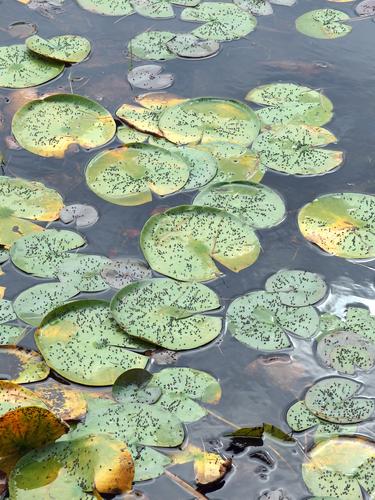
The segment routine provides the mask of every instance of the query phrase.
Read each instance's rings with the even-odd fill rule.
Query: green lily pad
[[[173,53],[183,58],[194,59],[216,56],[220,49],[220,44],[213,40],[203,40],[190,33],[175,34],[177,35],[167,43],[167,48]]]
[[[106,301],[96,300],[78,300],[64,305],[55,309],[45,317],[35,335],[35,341],[47,364],[58,373],[71,381],[85,385],[101,386],[113,384],[119,375],[124,371],[131,368],[145,368],[149,358],[125,349],[125,347],[136,348],[137,344],[122,331],[111,317],[110,310]]]
[[[57,275],[59,280],[64,284],[66,288],[74,288],[81,292],[97,292],[106,290],[110,287],[102,277],[101,273],[106,265],[110,264],[111,260],[103,256],[79,254],[80,255],[74,255],[64,261],[58,269]]]
[[[242,181],[243,182],[221,183],[212,184],[198,193],[193,202],[194,205],[207,206],[222,209],[245,220],[249,225],[257,229],[273,227],[281,222],[285,216],[285,205],[280,195],[270,188],[259,184],[255,184]]]
[[[375,472],[375,447],[373,443],[360,437],[339,437],[321,442],[311,450],[308,461],[302,465],[302,474],[306,485],[312,494],[327,497],[339,498],[341,500],[363,500],[361,486],[371,495],[373,479]]]
[[[13,308],[12,302],[8,300],[4,299],[0,299],[0,324],[8,322],[13,320],[17,317]]]
[[[0,416],[4,415],[9,411],[14,410],[18,408],[31,406],[35,407],[48,408],[45,402],[32,391],[17,384],[6,381],[0,381]]]
[[[340,424],[348,424],[361,422],[370,418],[374,411],[375,407],[375,400],[361,397],[355,397],[361,387],[360,383],[350,379],[338,377],[330,377],[316,382],[307,392],[305,396],[305,402],[307,409],[311,411],[314,415],[329,422]]]
[[[156,478],[160,476],[164,473],[164,468],[171,464],[171,460],[165,455],[151,448],[145,447],[133,447],[131,449],[135,467],[135,471],[134,482],[143,481]]]
[[[73,439],[89,434],[98,433],[109,433],[118,439],[123,440],[131,445],[134,444],[142,444],[146,446],[150,446],[171,447],[178,446],[184,441],[184,429],[180,420],[166,411],[153,405],[143,404],[133,404],[129,403],[121,404],[115,403],[108,400],[102,400],[99,405],[90,410],[90,406],[84,423],[78,424],[75,430],[70,433],[70,438]]]
[[[26,328],[12,325],[6,325],[2,324],[0,327],[0,345],[15,345],[19,343],[23,339],[27,332],[26,333]]]
[[[129,335],[165,348],[176,350],[192,349],[206,344],[216,338],[220,333],[222,325],[220,318],[206,315],[200,313],[217,309],[221,306],[216,294],[206,286],[196,283],[179,283],[166,278],[160,278],[136,282],[125,287],[114,296],[111,302],[111,311],[114,318]]]
[[[0,87],[13,88],[24,88],[31,87],[42,84],[58,76],[64,69],[64,64],[54,61],[50,61],[28,51],[25,45],[12,45],[0,47]]]
[[[200,0],[135,0],[131,0],[132,5],[136,13],[137,13],[145,17],[156,19],[165,19],[172,18],[175,16],[172,4],[175,4],[181,6],[196,6]]]
[[[327,286],[324,280],[318,274],[306,271],[296,270],[280,270],[267,279],[265,286],[267,292],[277,293],[279,299],[284,305],[297,307],[304,306],[313,305],[323,299],[327,292]]]
[[[144,137],[139,141],[137,138],[137,142],[144,142],[148,136],[149,132],[151,134],[161,135],[158,124],[160,115],[160,111],[145,108],[128,104],[123,104],[116,112],[116,114],[120,119],[136,129],[135,132],[141,132]]]
[[[321,126],[326,124],[332,119],[333,113],[333,104],[322,92],[303,86],[291,83],[272,83],[257,87],[249,91],[245,98],[247,100],[254,103],[265,106],[256,112],[263,125],[267,126],[284,125],[292,124],[297,125],[301,124],[313,126]]]
[[[0,264],[5,263],[9,258],[9,254],[8,250],[7,250],[3,247],[2,249],[0,246]]]
[[[75,35],[67,35],[57,36],[46,40],[37,35],[34,35],[26,39],[26,46],[30,51],[48,59],[60,61],[68,63],[78,63],[84,60],[89,54],[91,50],[91,44],[86,38]]]
[[[130,258],[123,258],[125,259],[113,260],[106,264],[100,273],[105,282],[111,287],[116,289],[120,289],[133,282],[138,280],[150,278],[153,275],[150,269],[142,260]]]
[[[78,290],[72,286],[59,283],[43,283],[27,289],[18,295],[14,302],[14,309],[18,317],[23,321],[33,326],[38,326],[45,315],[54,308],[63,304],[78,293]]]
[[[189,177],[189,166],[180,155],[168,150],[147,144],[137,144],[133,143],[113,150],[108,150],[100,153],[89,162],[86,171],[86,180],[89,188],[102,198],[113,203],[125,206],[138,205],[152,201],[152,192],[162,196],[176,192],[185,185]]]
[[[352,31],[352,27],[344,22],[351,18],[344,12],[334,9],[318,9],[307,12],[296,19],[296,29],[301,33],[310,37],[321,39],[336,39],[347,35]]]
[[[83,148],[90,149],[104,145],[112,139],[116,131],[116,124],[110,113],[103,107],[94,101],[75,94],[57,94],[41,99],[29,101],[16,112],[12,121],[12,131],[17,141],[24,149],[41,156],[62,158],[71,146],[77,144]]]
[[[149,382],[152,378],[152,374],[146,370],[142,369],[130,369],[119,376],[116,380],[112,388],[112,394],[115,400],[120,403],[142,403],[153,404],[159,399],[162,393],[161,389],[158,387],[147,387]]]
[[[341,425],[323,421],[321,421],[319,425],[318,425],[314,434],[314,442],[317,443],[321,441],[340,436],[350,436],[356,433],[358,429],[358,425],[352,425],[348,424],[346,425]]]
[[[79,234],[72,231],[49,229],[40,233],[33,234],[19,239],[14,243],[10,251],[10,256],[13,264],[23,271],[39,277],[56,277],[59,268],[66,260],[71,259],[73,254],[68,253],[68,250],[73,250],[85,244],[85,240]]]
[[[315,175],[325,173],[339,166],[343,160],[343,153],[337,150],[325,149],[323,147],[337,141],[336,137],[326,129],[304,125],[287,125],[275,127],[271,130],[263,132],[258,136],[253,145],[253,149],[259,153],[261,162],[269,168],[283,173],[295,175]]]
[[[356,193],[335,193],[322,196],[304,206],[298,214],[298,225],[303,236],[329,253],[339,257],[355,259],[367,259],[375,257],[375,196]]]
[[[255,29],[257,22],[255,17],[241,9],[235,4],[220,2],[204,2],[196,7],[184,9],[181,14],[181,20],[186,21],[201,22],[206,23],[201,26],[192,30],[192,34],[205,40],[223,41],[239,39],[247,35]]]
[[[221,274],[214,262],[215,260],[232,271],[237,272],[251,265],[257,260],[260,250],[259,242],[253,230],[240,219],[222,210],[207,207],[187,206],[180,206],[168,210],[163,213],[152,216],[143,227],[141,235],[141,247],[145,257],[153,270],[182,281],[206,281],[216,278]]]
[[[0,380],[6,380],[18,384],[36,382],[44,379],[48,377],[50,370],[49,368],[40,355],[40,354],[35,351],[15,346],[0,346],[0,355],[1,369]]]
[[[114,495],[129,492],[132,488],[132,483],[134,476],[134,466],[131,454],[125,443],[116,439],[109,435],[102,435],[98,434],[75,440],[58,442],[50,444],[42,449],[31,451],[18,462],[9,479],[9,487],[12,497],[16,499],[38,500],[42,498],[67,498],[84,500],[95,497],[86,493],[96,491],[95,498],[99,498],[98,493]]]
[[[224,182],[245,181],[257,183],[261,181],[265,173],[266,169],[260,162],[259,155],[253,151],[245,147],[236,144],[222,143],[217,143],[201,144],[193,147],[210,154],[217,160],[218,166],[217,173],[211,182]]]
[[[176,105],[167,107],[161,114],[158,125],[166,139],[176,144],[187,144],[221,142],[226,142],[246,146],[252,143],[258,134],[259,130],[259,121],[252,109],[238,101],[206,97],[186,100]]]
[[[147,31],[139,34],[129,41],[128,46],[128,51],[131,56],[146,60],[168,60],[175,59],[176,55],[169,50],[166,43],[173,39],[176,35],[175,33],[167,31]]]
[[[121,125],[117,130],[117,139],[121,142],[125,144],[133,143],[135,142],[139,143],[144,142],[148,139],[149,135],[145,133],[139,131],[126,125]]]
[[[54,190],[48,188],[41,183],[18,178],[13,178],[1,175],[0,180],[0,244],[9,247],[17,240],[23,236],[37,232],[42,232],[43,228],[32,223],[25,219],[49,222],[58,219],[60,211],[63,206],[63,201],[60,195]]]
[[[191,423],[199,420],[207,415],[207,411],[195,401],[183,394],[169,392],[162,395],[154,405],[155,406],[160,408],[175,416],[184,423]]]
[[[270,0],[234,0],[234,2],[237,6],[243,10],[248,12],[254,15],[269,15],[273,14],[273,9]]]
[[[316,333],[319,327],[319,315],[313,306],[293,307],[284,305],[276,294],[263,291],[255,291],[235,299],[229,306],[227,313],[228,328],[232,335],[240,341],[255,349],[270,351],[288,348],[292,345],[288,334],[295,335],[304,339],[308,339]]]
[[[95,13],[112,16],[127,16],[133,13],[134,11],[130,0],[77,0],[78,5],[85,9]]]

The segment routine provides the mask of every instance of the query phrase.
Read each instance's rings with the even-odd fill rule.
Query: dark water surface
[[[323,90],[334,103],[335,117],[328,127],[339,139],[338,148],[345,152],[345,164],[338,170],[322,176],[299,178],[268,172],[262,182],[280,192],[285,199],[288,211],[286,220],[274,229],[258,231],[263,253],[254,265],[238,274],[229,273],[209,285],[220,295],[224,309],[234,297],[263,287],[267,277],[281,268],[297,268],[322,273],[331,288],[330,296],[319,308],[342,315],[348,303],[364,303],[375,313],[374,262],[355,263],[327,255],[305,241],[298,231],[296,216],[299,208],[319,195],[332,192],[351,191],[375,194],[375,24],[370,20],[353,23],[353,33],[338,40],[316,40],[295,32],[294,19],[302,13],[315,8],[336,7],[354,16],[351,4],[334,4],[321,0],[301,0],[292,8],[274,6],[274,16],[258,17],[258,28],[245,39],[223,44],[220,54],[210,59],[197,61],[175,60],[164,63],[165,68],[177,77],[171,91],[184,97],[207,96],[242,99],[250,88],[273,81],[290,81]],[[239,425],[254,426],[263,422],[270,422],[288,431],[285,421],[285,411],[315,379],[336,373],[320,366],[314,357],[312,342],[293,340],[295,348],[269,357],[246,347],[226,333],[220,342],[179,356],[176,364],[208,371],[221,380],[223,398],[214,410],[224,418]],[[36,24],[40,35],[47,38],[55,35],[69,33],[82,35],[91,40],[94,49],[88,61],[65,70],[61,77],[36,89],[39,94],[52,91],[74,92],[97,100],[113,113],[124,102],[130,103],[139,92],[130,88],[126,76],[130,63],[126,49],[129,39],[147,29],[189,31],[193,25],[176,19],[159,21],[134,15],[123,19],[102,16],[82,10],[73,0],[66,0],[63,11],[51,21],[14,0],[1,0],[0,5],[0,45],[23,42],[9,35],[8,26],[18,20]],[[155,209],[191,202],[196,193],[173,195],[139,207],[122,207],[107,203],[95,196],[85,185],[84,168],[97,151],[69,154],[62,160],[37,157],[26,151],[6,149],[5,142],[1,148],[6,154],[5,174],[41,181],[58,190],[67,204],[79,202],[91,204],[98,209],[101,218],[94,226],[80,231],[88,239],[84,252],[112,257],[141,256],[137,232]],[[290,499],[303,499],[309,496],[301,477],[300,466],[304,456],[298,447],[285,446],[266,439],[264,446],[276,462],[271,468],[248,456],[256,448],[248,448],[235,456],[235,466],[222,488],[207,494],[209,499],[224,500],[257,499],[263,491],[281,488]],[[228,444],[221,435],[231,430],[229,426],[213,417],[209,416],[188,427],[188,440],[200,446],[215,447],[224,452]],[[191,497],[165,477],[136,486],[153,500],[187,500]],[[7,263],[2,267],[6,274],[1,277],[1,285],[7,287],[6,298],[11,299],[24,289],[43,281],[26,275]],[[10,121],[20,95],[37,97],[33,90],[18,91],[3,89],[0,93],[0,110],[4,119],[2,138],[10,135]],[[361,374],[355,378],[364,382],[366,395],[375,396],[375,382],[372,374]],[[192,466],[188,464],[171,470],[193,484]],[[374,438],[370,425],[360,427],[360,431]],[[111,292],[96,295],[110,298]],[[67,226],[54,222],[53,227]],[[111,146],[120,144],[114,140]]]

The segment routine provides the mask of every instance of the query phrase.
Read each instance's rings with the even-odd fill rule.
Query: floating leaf
[[[50,369],[39,354],[35,351],[15,346],[0,346],[0,352],[1,370],[0,379],[19,384],[25,383],[36,382],[44,379],[49,376]]]
[[[78,228],[90,226],[94,224],[98,221],[99,217],[97,210],[92,206],[84,204],[72,204],[74,205],[65,206],[61,209],[60,214],[60,219],[63,223],[67,224],[73,222]]]
[[[223,183],[212,184],[198,193],[193,202],[194,205],[207,206],[222,209],[245,220],[251,226],[257,229],[268,228],[278,224],[282,221],[285,216],[285,206],[281,197],[269,187],[241,181],[243,182]]]
[[[297,18],[296,23],[296,29],[303,34],[314,38],[323,39],[333,39],[345,36],[351,32],[352,27],[344,23],[346,21],[351,18],[347,14],[341,11],[333,9],[316,9],[318,10],[313,10],[306,13]]]
[[[85,9],[95,13],[112,16],[127,16],[133,13],[134,11],[130,0],[77,0],[78,5]]]
[[[45,315],[54,308],[63,304],[78,293],[78,289],[73,286],[57,283],[43,283],[32,287],[25,290],[18,295],[14,302],[14,309],[18,317],[25,322],[33,326],[38,326]]]
[[[362,16],[370,16],[375,15],[375,1],[373,0],[363,0],[356,5],[355,10],[358,15]]]
[[[36,394],[32,391],[12,382],[4,381],[0,381],[0,416],[5,415],[8,411],[23,407],[28,407],[32,406],[35,407],[48,408],[46,403]]]
[[[139,143],[144,142],[149,138],[148,134],[144,133],[132,128],[127,125],[121,125],[117,130],[117,139],[121,142],[125,144],[133,143],[135,142]]]
[[[78,424],[76,428],[71,434],[71,439],[92,433],[109,433],[118,439],[122,439],[130,444],[142,444],[148,446],[173,447],[181,444],[184,439],[184,429],[180,420],[176,417],[154,405],[142,404],[117,404],[107,400],[102,400],[99,406],[96,402],[97,407],[90,410],[90,406],[84,423]]]
[[[13,178],[5,176],[0,176],[0,219],[1,223],[0,238],[0,244],[10,247],[15,241],[21,237],[34,232],[40,232],[44,229],[23,219],[28,219],[48,222],[55,220],[59,217],[59,212],[63,205],[63,201],[60,195],[54,190],[48,188],[41,183],[33,181],[29,181],[19,178]]]
[[[186,184],[189,176],[189,165],[177,154],[168,150],[147,144],[130,144],[120,148],[105,151],[100,153],[89,162],[86,171],[86,180],[89,187],[99,196],[107,201],[124,206],[131,206],[141,204],[152,201],[152,192],[162,196],[178,191]]]
[[[201,485],[208,485],[219,481],[228,473],[232,466],[232,460],[225,457],[217,453],[205,451],[196,446],[189,444],[186,448],[172,455],[173,459],[173,464],[183,464],[193,461],[194,463],[195,481]]]
[[[303,236],[320,247],[327,252],[339,257],[356,259],[375,258],[375,196],[356,193],[336,193],[321,196],[301,209],[298,216],[298,225]]]
[[[319,425],[322,420],[318,418],[312,413],[308,410],[306,406],[304,401],[298,401],[290,407],[287,412],[286,419],[289,426],[292,430],[297,432],[301,432],[316,426]]]
[[[52,413],[47,409],[35,406],[27,406],[9,411],[4,415],[0,417],[0,466],[4,472],[9,473],[18,460],[30,450],[41,448],[58,438],[68,431],[69,427]]]
[[[16,315],[11,301],[4,299],[0,299],[0,324],[16,319]]]
[[[363,500],[361,485],[370,495],[373,491],[373,479],[375,472],[375,447],[373,443],[360,437],[339,437],[335,439],[326,440],[320,443],[312,449],[309,455],[310,460],[302,465],[303,478],[309,490],[315,495],[326,497],[338,498],[342,500]]]
[[[96,102],[81,96],[72,94],[57,94],[42,99],[30,101],[20,108],[15,114],[12,121],[12,131],[17,141],[24,149],[41,156],[62,158],[71,145],[77,144],[83,148],[89,149],[101,146],[110,141],[116,132],[116,125],[111,115],[106,109]]]
[[[167,31],[148,31],[141,33],[132,39],[131,39],[128,45],[128,50],[131,56],[147,60],[170,60],[176,58],[176,55],[169,50],[166,44],[175,37],[175,33]]]
[[[187,8],[182,11],[181,15],[181,19],[185,21],[204,22],[203,26],[194,29],[191,33],[196,36],[205,40],[223,41],[239,39],[247,35],[255,29],[257,22],[255,17],[239,8],[235,4],[220,2],[205,2],[193,8]]]
[[[127,78],[130,84],[134,87],[151,90],[158,90],[167,88],[174,84],[174,76],[170,73],[163,73],[163,68],[158,65],[144,65],[142,66],[138,66],[132,69],[128,74]]]
[[[124,442],[117,440],[109,435],[95,435],[79,439],[54,443],[40,450],[32,451],[23,457],[12,472],[9,483],[10,492],[13,498],[24,498],[38,500],[42,498],[65,498],[83,499],[94,498],[86,493],[94,491],[104,494],[114,494],[131,491],[134,474],[134,464],[129,450]],[[95,498],[99,498],[97,492]]]
[[[147,138],[149,133],[158,135],[162,135],[158,125],[160,114],[160,110],[152,110],[128,104],[124,104],[116,111],[116,115],[123,121],[142,132],[141,140],[135,142],[144,142]]]
[[[206,344],[214,339],[221,333],[221,318],[209,316],[200,313],[217,309],[221,306],[217,295],[206,286],[195,283],[177,283],[172,280],[163,278],[142,281],[128,285],[117,293],[111,301],[111,310],[114,318],[128,334],[159,346],[169,349],[177,350],[192,349]]]
[[[23,4],[27,5],[28,8],[37,12],[43,16],[50,19],[54,19],[54,14],[57,14],[63,12],[62,8],[61,8],[65,0],[16,0]]]
[[[257,183],[261,181],[265,173],[266,169],[260,162],[259,155],[245,147],[236,144],[224,143],[210,143],[208,144],[202,144],[193,147],[199,150],[211,154],[217,160],[218,166],[217,173],[213,180],[214,183],[221,182],[246,181]]]
[[[119,289],[135,281],[150,278],[152,274],[150,268],[144,262],[139,259],[131,258],[123,258],[125,259],[113,260],[106,264],[104,266],[101,272],[101,276],[108,285],[115,289]]]
[[[81,254],[77,255],[74,255],[67,259],[59,266],[57,274],[60,281],[64,284],[66,288],[74,288],[81,292],[98,292],[108,289],[108,285],[102,277],[101,273],[104,268],[104,266],[109,264],[110,260],[103,256],[95,255],[88,255]]]
[[[155,406],[160,408],[175,416],[184,423],[191,423],[199,420],[207,414],[206,410],[199,405],[199,404],[183,394],[178,394],[170,392],[161,395],[160,399],[155,404]]]
[[[159,120],[159,127],[166,139],[177,144],[185,144],[221,142],[227,142],[246,146],[252,143],[259,131],[259,121],[252,109],[238,101],[208,97],[204,98],[189,99],[179,104],[167,107],[162,113]],[[216,3],[212,5],[220,5]]]
[[[5,262],[9,259],[9,253],[5,248],[1,248],[0,246],[0,264],[1,264]],[[4,177],[0,177],[1,180]]]
[[[71,259],[74,254],[69,254],[67,250],[73,250],[85,244],[85,240],[77,233],[71,231],[63,230],[49,229],[41,233],[34,234],[21,238],[14,243],[10,251],[10,256],[13,264],[23,271],[39,277],[56,277],[58,270],[65,261]]]
[[[371,417],[375,408],[375,401],[371,399],[355,396],[361,388],[361,384],[355,380],[338,377],[330,377],[316,382],[307,392],[305,396],[305,403],[307,408],[316,416],[331,423],[346,424],[361,422]]]
[[[38,384],[33,390],[33,394],[39,397],[47,403],[50,410],[58,417],[65,421],[76,420],[80,420],[85,416],[87,409],[87,403],[81,392],[71,387],[63,385],[52,380],[42,384]]]
[[[120,403],[142,403],[153,404],[159,399],[162,393],[161,389],[158,387],[147,387],[149,382],[152,378],[152,374],[146,370],[142,369],[132,369],[126,371],[117,378],[112,388],[112,392],[114,399]]]
[[[77,300],[55,309],[45,317],[35,335],[35,340],[48,365],[52,367],[55,371],[69,380],[86,385],[100,386],[111,385],[122,372],[130,368],[145,368],[148,358],[128,350],[124,347],[136,347],[137,344],[122,331],[111,317],[108,302],[97,300]]]
[[[265,433],[270,437],[284,442],[291,443],[295,443],[295,439],[277,427],[271,424],[267,423],[263,423],[262,425],[254,427],[249,427],[237,429],[236,431],[226,434],[227,436],[238,439],[257,439],[262,438]]]
[[[321,126],[326,124],[332,119],[333,113],[333,104],[321,91],[315,90],[308,87],[290,83],[272,83],[257,87],[249,91],[244,99],[257,104],[267,106],[257,111],[257,114],[263,125],[267,126],[296,124],[301,124],[313,126]]]
[[[132,453],[135,466],[135,473],[134,482],[143,481],[156,478],[162,475],[166,466],[170,465],[171,461],[167,456],[151,448],[145,447],[141,448],[137,447]]]
[[[240,341],[255,349],[270,351],[288,348],[291,344],[288,333],[305,339],[309,338],[317,332],[319,325],[319,315],[313,306],[299,307],[292,307],[284,305],[276,294],[263,291],[255,291],[247,294],[234,300],[230,305],[227,312],[228,327],[230,332]]]
[[[202,58],[211,57],[217,54],[220,49],[220,45],[218,42],[211,40],[202,40],[190,33],[184,33],[182,34],[178,34],[165,44],[169,50],[180,57],[187,58]]]
[[[180,97],[170,93],[164,92],[149,92],[135,97],[135,101],[144,108],[156,111],[161,111],[166,108],[180,103],[185,101],[186,99]]]
[[[327,130],[319,127],[313,127],[305,125],[287,125],[273,128],[274,129],[262,133],[258,136],[253,145],[254,150],[259,153],[261,162],[269,168],[281,172],[294,175],[315,175],[325,173],[335,168],[341,164],[343,160],[343,153],[339,151],[327,149],[323,149],[324,146],[336,142],[337,138]]]
[[[320,275],[311,272],[298,270],[280,270],[267,279],[265,286],[267,292],[277,293],[278,297],[283,304],[296,307],[312,305],[320,301],[327,294],[327,285]]]
[[[270,0],[234,0],[234,2],[237,6],[243,10],[248,12],[254,15],[269,15],[273,14],[273,9]]]
[[[36,86],[51,80],[64,71],[64,65],[59,62],[47,60],[36,55],[27,50],[26,46],[22,45],[0,46],[0,68],[1,72],[0,79],[0,87],[15,88],[23,88]]]
[[[17,344],[22,340],[26,333],[26,330],[22,327],[10,325],[0,325],[0,345],[13,345]]]
[[[194,6],[198,4],[200,0],[135,0],[131,0],[132,5],[135,11],[139,14],[146,17],[157,19],[166,19],[174,17],[174,13],[173,8],[171,4],[174,4],[184,6]]]
[[[86,38],[75,35],[67,35],[57,36],[46,40],[37,35],[33,35],[26,40],[26,46],[30,51],[50,60],[55,60],[67,63],[78,63],[84,60],[89,54],[91,50],[91,44]]]
[[[143,227],[141,235],[141,247],[146,259],[153,270],[182,281],[206,281],[218,277],[221,273],[214,263],[213,259],[234,272],[238,272],[254,263],[257,259],[260,251],[259,241],[251,228],[243,224],[242,220],[222,210],[207,207],[187,206],[180,206],[168,210],[163,213],[152,216]]]

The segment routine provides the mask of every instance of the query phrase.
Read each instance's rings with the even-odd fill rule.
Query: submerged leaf
[[[163,68],[158,65],[144,65],[142,66],[138,66],[132,69],[128,74],[127,78],[130,84],[134,87],[151,90],[158,90],[167,88],[174,84],[174,76],[170,73],[163,73]]]
[[[72,205],[64,206],[60,212],[60,219],[63,223],[67,224],[73,222],[78,228],[90,226],[94,224],[98,221],[99,217],[97,210],[93,206],[84,204],[74,204]]]
[[[163,213],[152,216],[143,227],[141,235],[141,247],[146,259],[153,270],[182,281],[205,281],[216,278],[221,274],[214,262],[215,260],[232,271],[238,272],[254,263],[258,257],[260,250],[259,242],[253,230],[240,219],[222,210],[207,207],[189,206],[180,206],[168,210]]]
[[[111,311],[114,318],[129,335],[165,348],[176,350],[192,349],[206,344],[214,339],[221,333],[221,318],[210,316],[198,313],[219,309],[220,305],[217,295],[204,285],[196,283],[178,283],[172,280],[160,278],[142,281],[128,285],[117,293],[111,301]]]
[[[101,275],[105,282],[112,288],[119,289],[135,281],[150,278],[152,274],[150,269],[145,262],[139,259],[131,258],[122,258],[124,259],[112,260],[104,266],[101,272]]]
[[[70,94],[57,94],[42,99],[30,101],[20,108],[15,114],[12,121],[12,131],[17,141],[24,149],[41,156],[62,158],[70,146],[77,144],[83,148],[89,149],[103,145],[110,141],[116,132],[116,125],[110,113],[103,107],[94,101],[78,95]]]
[[[356,259],[375,258],[375,196],[356,193],[335,193],[321,196],[303,207],[298,214],[298,225],[303,236],[320,247],[327,252],[339,257]]]
[[[345,13],[335,9],[316,9],[318,10],[313,10],[306,13],[297,18],[296,25],[297,30],[303,34],[314,38],[323,39],[333,39],[345,36],[351,32],[352,28],[351,26],[344,23],[346,21],[351,18]]]
[[[75,35],[66,35],[58,36],[45,40],[37,35],[33,35],[26,40],[26,46],[30,51],[50,60],[55,60],[70,63],[78,63],[84,60],[89,54],[91,50],[91,44],[86,38]]]

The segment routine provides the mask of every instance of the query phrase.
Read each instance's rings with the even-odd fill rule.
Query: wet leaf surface
[[[40,354],[38,352],[20,347],[12,346],[0,346],[1,373],[0,378],[2,380],[7,380],[14,383],[20,384],[40,381],[48,377],[50,370]]]
[[[102,267],[101,275],[105,282],[112,288],[119,289],[135,281],[146,279],[151,277],[151,271],[144,261],[138,259],[125,258],[117,260],[113,260],[106,264]]]
[[[66,224],[74,222],[77,227],[78,228],[91,226],[97,222],[99,218],[99,215],[95,207],[85,204],[71,204],[73,205],[64,206],[60,211],[60,220]]]
[[[321,39],[333,39],[345,36],[351,32],[352,28],[350,25],[343,23],[349,19],[349,17],[346,13],[335,9],[317,9],[306,13],[296,19],[296,27],[299,32],[310,37]]]
[[[43,39],[37,35],[35,35],[26,39],[26,46],[31,52],[52,60],[61,61],[67,63],[78,63],[87,58],[91,50],[91,45],[89,41],[83,37],[75,35],[63,35],[54,37],[48,40]]]
[[[129,72],[127,77],[130,84],[134,87],[146,90],[159,90],[167,88],[173,85],[174,81],[174,76],[170,73],[163,73],[163,68],[158,65],[144,65],[142,66],[138,66],[134,68]]]

